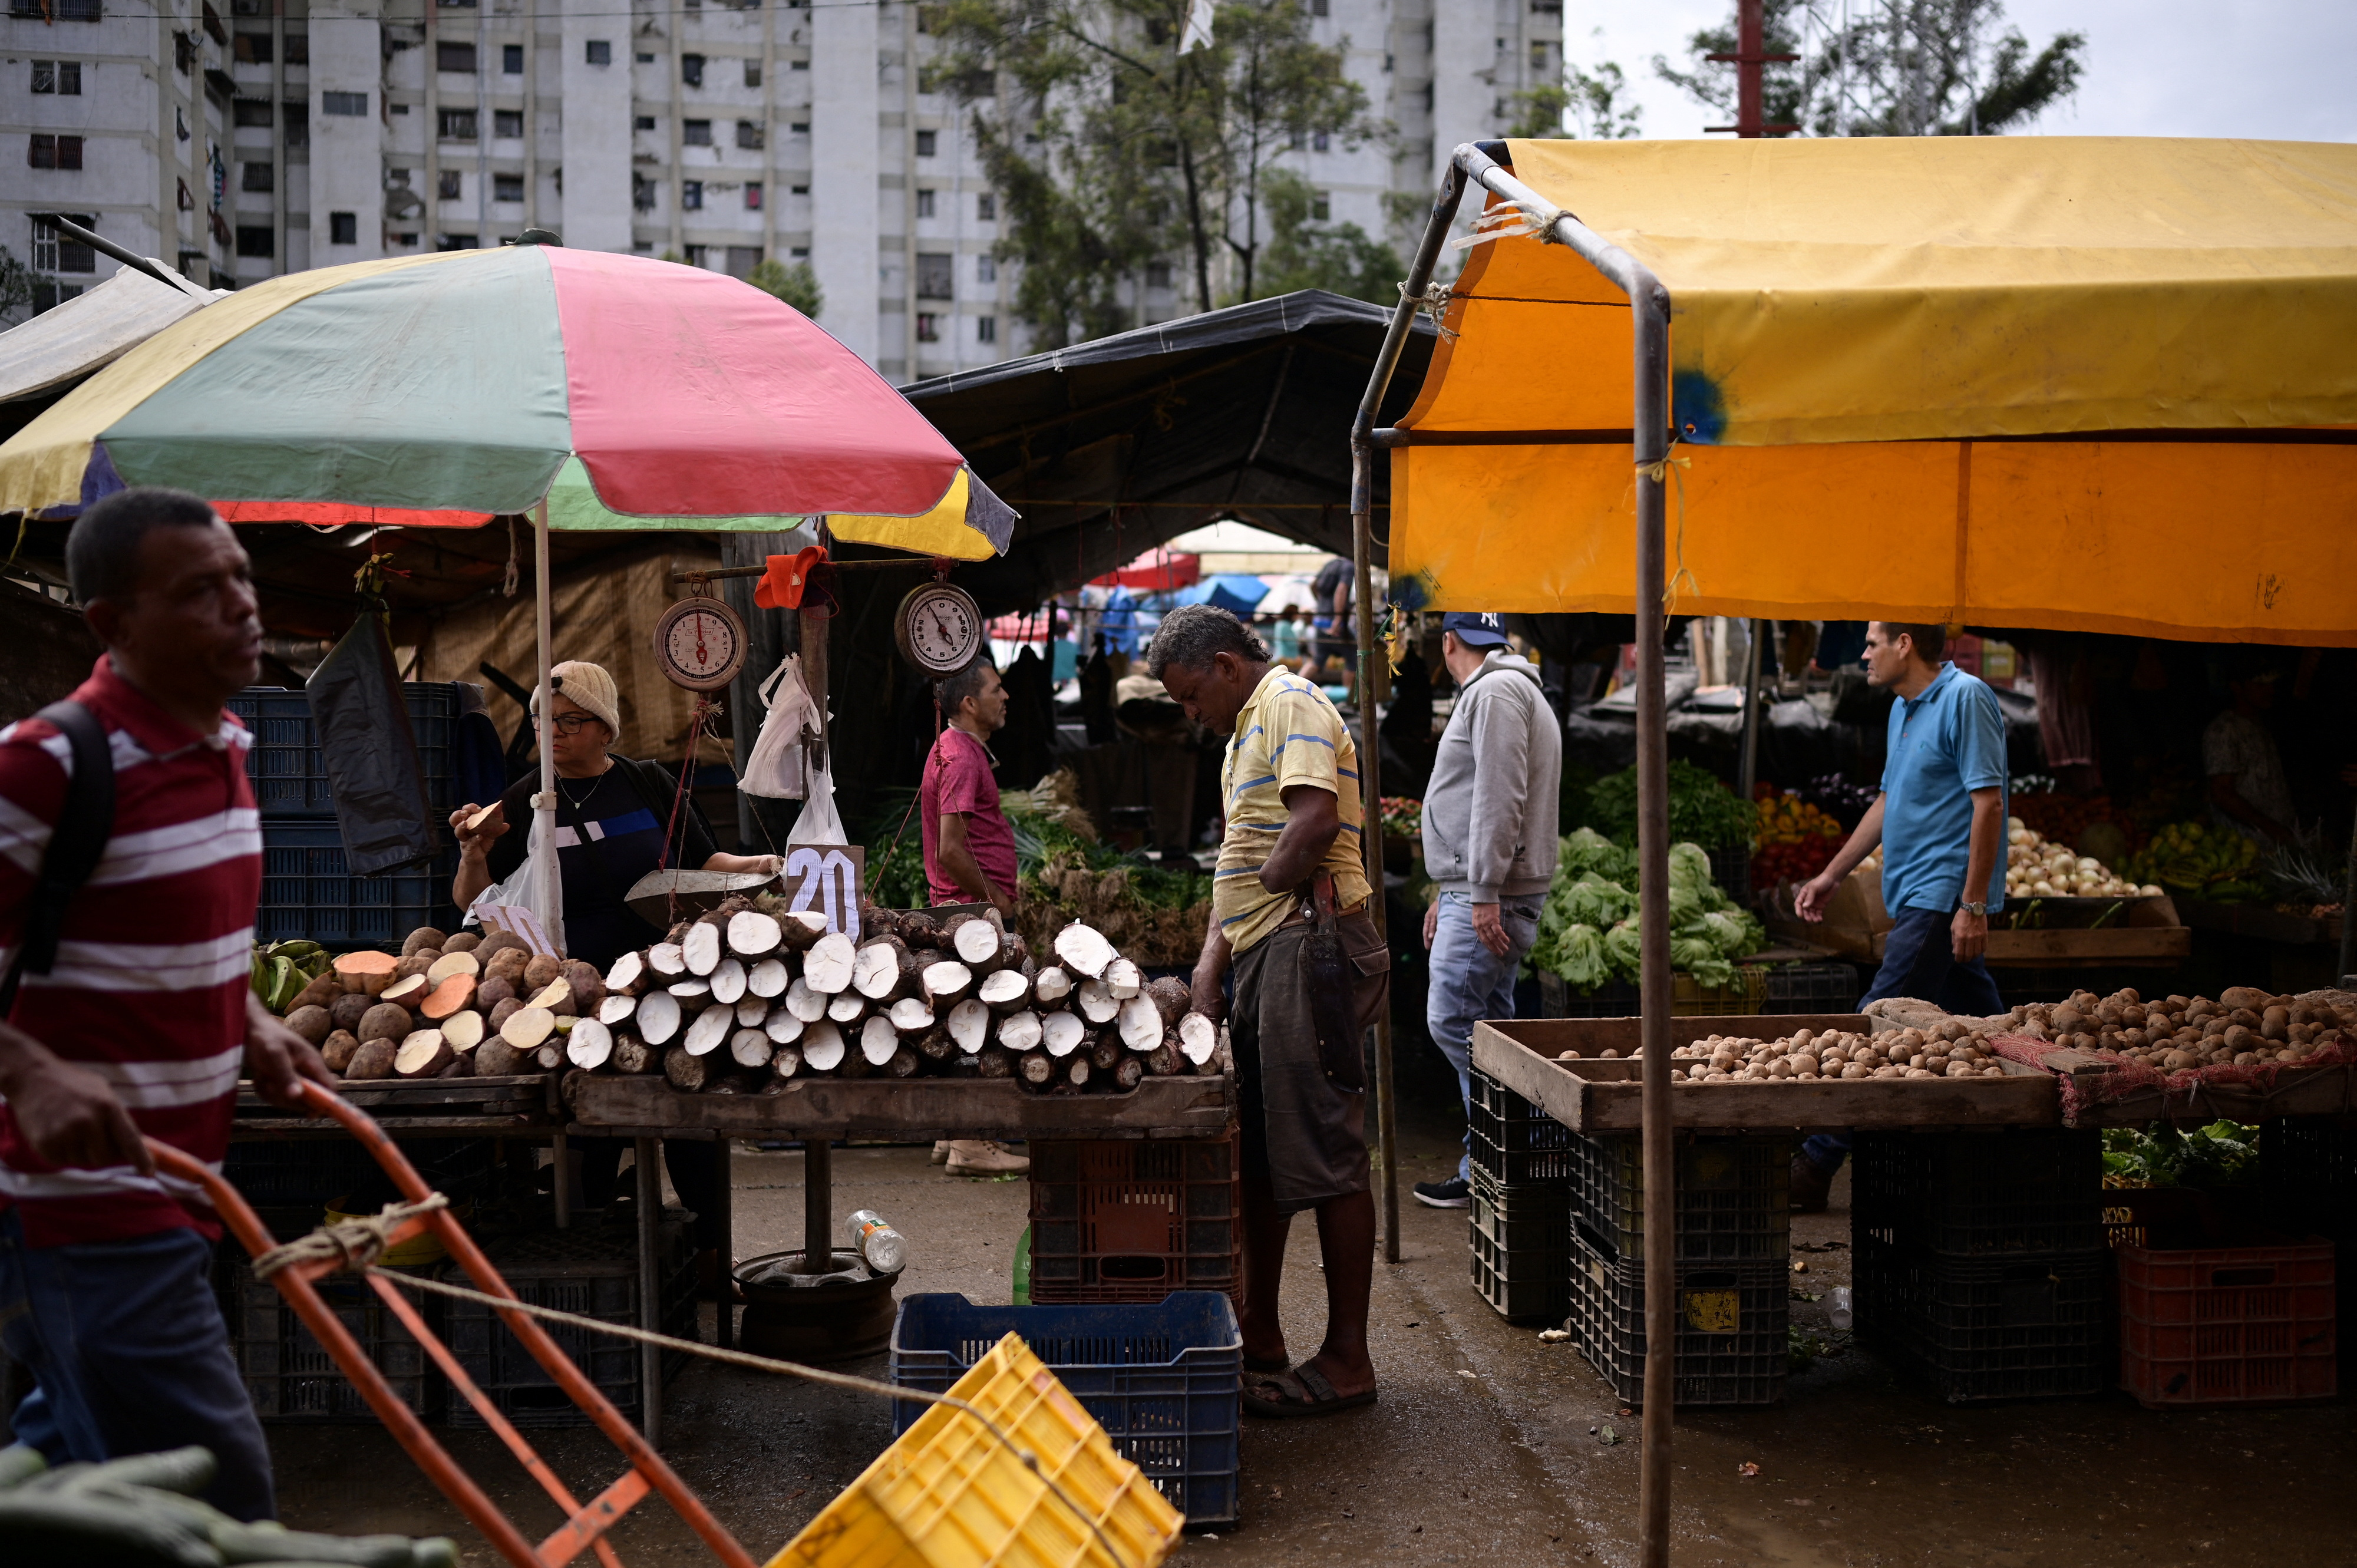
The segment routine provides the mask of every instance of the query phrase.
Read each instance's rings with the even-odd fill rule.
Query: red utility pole
[[[1794,54],[1764,54],[1763,0],[1738,0],[1738,50],[1733,53],[1713,53],[1705,57],[1710,61],[1737,63],[1738,93],[1737,124],[1706,128],[1711,134],[1732,132],[1743,139],[1788,134],[1801,129],[1795,124],[1763,124],[1761,67],[1766,63],[1789,63],[1800,59]]]

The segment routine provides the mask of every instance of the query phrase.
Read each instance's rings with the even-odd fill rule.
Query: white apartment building
[[[811,263],[823,294],[823,325],[896,382],[987,363],[1027,350],[1011,314],[997,205],[952,100],[920,90],[932,45],[917,5],[694,0],[10,0],[0,59],[1,138],[24,149],[0,148],[0,241],[40,275],[44,305],[112,272],[114,264],[58,237],[34,215],[56,211],[217,287],[371,257],[498,244],[541,226],[574,246],[657,254],[741,276],[764,258]],[[1355,149],[1308,145],[1287,156],[1326,197],[1326,215],[1412,244],[1414,229],[1393,231],[1384,197],[1430,192],[1440,158],[1458,142],[1499,134],[1514,115],[1513,93],[1561,71],[1561,0],[1304,0],[1319,41],[1348,44],[1346,65],[1393,135]],[[1141,315],[1161,320],[1190,310],[1182,269],[1149,273]]]

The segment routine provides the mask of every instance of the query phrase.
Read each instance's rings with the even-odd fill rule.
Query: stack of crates
[[[2338,1344],[2355,1345],[2357,1289],[2349,1288],[2350,1263],[2357,1258],[2357,1127],[2321,1118],[2276,1119],[2263,1124],[2260,1140],[2261,1182],[2270,1222],[2294,1234],[2319,1236],[2335,1244],[2338,1282]]]
[[[608,1322],[640,1326],[636,1225],[609,1223],[603,1226],[531,1231],[481,1243],[489,1260],[521,1301]],[[441,1334],[461,1367],[511,1423],[519,1427],[586,1426],[590,1420],[487,1305],[453,1299],[446,1301]],[[635,1341],[544,1321],[541,1326],[605,1398],[635,1423],[642,1404],[642,1347]],[[686,1218],[668,1211],[658,1230],[658,1275],[662,1282],[660,1332],[677,1338],[698,1340],[694,1249]],[[453,1389],[447,1401],[447,1419],[454,1427],[482,1427],[485,1423],[472,1404]],[[665,1351],[661,1372],[666,1381],[685,1364],[686,1351]],[[468,1283],[463,1272],[449,1264],[457,1283]]]
[[[1036,1304],[1158,1303],[1172,1291],[1214,1291],[1227,1294],[1241,1312],[1242,1248],[1240,1149],[1234,1133],[1221,1139],[1034,1141],[1030,1144],[1030,1300]]]
[[[2110,1385],[2112,1262],[2103,1226],[2100,1132],[2014,1128],[1968,1133],[1862,1132],[1856,1140],[1853,1203],[1855,1311],[1859,1339],[1923,1380],[1949,1402],[2088,1395]]]
[[[264,886],[255,930],[259,941],[309,939],[335,950],[396,947],[410,930],[425,924],[446,929],[457,918],[447,898],[457,854],[449,843],[426,863],[373,876],[355,876],[349,871],[328,779],[305,691],[256,685],[237,693],[227,704],[253,734],[247,766],[263,823]],[[431,811],[438,824],[462,803],[456,796],[460,689],[455,682],[409,682],[403,687]]]
[[[1469,1074],[1469,1144],[1470,1176],[1469,1241],[1471,1282],[1491,1307],[1511,1322],[1560,1324],[1569,1310],[1569,1256],[1567,1238],[1574,1134],[1517,1093],[1475,1069]]]
[[[1788,1135],[1679,1135],[1675,1149],[1674,1402],[1680,1405],[1760,1405],[1781,1402],[1789,1360],[1790,1165],[1794,1143]],[[1573,1139],[1570,1329],[1585,1355],[1625,1402],[1641,1402],[1646,1352],[1642,1141],[1635,1135]]]

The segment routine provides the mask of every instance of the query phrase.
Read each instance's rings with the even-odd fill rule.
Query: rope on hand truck
[[[1017,1444],[983,1411],[962,1399],[701,1343],[491,1294],[441,1281],[379,1267],[371,1259],[382,1251],[384,1235],[403,1219],[447,1205],[438,1192],[421,1204],[390,1205],[379,1215],[339,1222],[264,1254],[253,1265],[257,1278],[287,1265],[300,1249],[307,1259],[337,1257],[351,1239],[332,1233],[355,1230],[374,1232],[376,1251],[346,1266],[407,1289],[428,1292],[503,1311],[517,1311],[549,1321],[770,1373],[780,1373],[831,1387],[879,1395],[897,1401],[949,1406],[972,1417],[1088,1527],[1111,1563],[1121,1568],[1125,1562],[1095,1518],[1042,1469],[1037,1454]]]
[[[444,1194],[433,1193],[418,1203],[390,1203],[377,1215],[351,1217],[317,1229],[308,1234],[268,1251],[253,1260],[252,1272],[256,1280],[267,1280],[288,1266],[303,1262],[331,1262],[339,1268],[377,1273],[373,1266],[389,1245],[390,1233],[405,1221],[448,1207]]]

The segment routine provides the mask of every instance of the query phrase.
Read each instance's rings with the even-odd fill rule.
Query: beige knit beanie
[[[621,742],[618,689],[612,675],[600,665],[585,661],[563,661],[552,666],[552,676],[559,693],[605,725],[610,733],[609,746],[619,748]],[[535,689],[533,706],[535,717],[541,710],[542,693]]]

